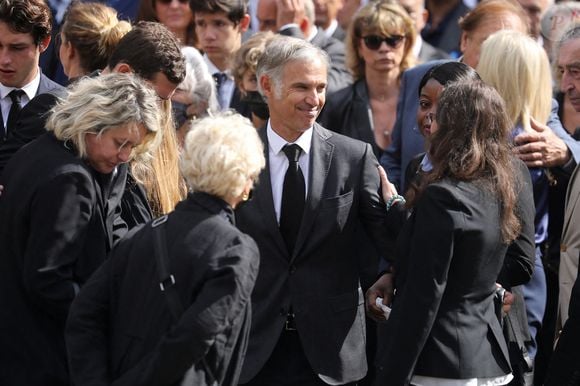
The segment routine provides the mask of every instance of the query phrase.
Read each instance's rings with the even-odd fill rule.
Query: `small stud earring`
[[[249,194],[244,192],[242,195],[242,201],[248,201],[249,197]]]

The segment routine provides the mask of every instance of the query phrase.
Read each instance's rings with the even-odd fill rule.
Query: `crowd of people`
[[[580,344],[579,217],[580,179],[580,3],[543,0],[138,0],[126,1],[0,0],[0,348],[0,385],[208,385],[543,386],[580,385],[580,364],[574,351]]]

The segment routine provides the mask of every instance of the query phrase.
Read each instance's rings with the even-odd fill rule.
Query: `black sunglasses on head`
[[[401,44],[405,38],[404,36],[400,35],[396,35],[388,36],[384,37],[376,35],[370,35],[363,37],[364,43],[368,49],[373,50],[378,50],[384,41],[389,47],[394,48],[398,48]]]

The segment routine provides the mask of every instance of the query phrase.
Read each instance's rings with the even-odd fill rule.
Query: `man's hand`
[[[281,27],[288,24],[295,24],[300,26],[302,22],[305,17],[304,10],[304,0],[276,0],[277,12],[277,30],[280,30]]]
[[[393,299],[394,285],[393,286],[394,279],[392,273],[385,273],[366,291],[366,308],[368,316],[374,320],[380,322],[384,322],[385,318],[382,309],[377,306],[376,299],[379,297],[383,298],[383,304],[390,305]]]
[[[514,295],[510,292],[506,290],[504,294],[502,306],[502,311],[507,314],[511,310],[511,306],[512,306],[515,300],[515,299]]]
[[[531,118],[531,126],[534,132],[523,132],[516,136],[514,141],[517,146],[514,149],[516,155],[529,167],[550,167],[561,166],[567,163],[572,156],[565,142],[561,139],[548,127]]]

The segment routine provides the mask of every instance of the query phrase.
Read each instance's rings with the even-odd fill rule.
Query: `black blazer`
[[[367,89],[364,78],[328,96],[324,107],[317,121],[323,126],[332,128],[335,131],[346,136],[363,141],[371,145],[374,155],[379,159],[383,151],[376,144],[371,119],[371,114]]]
[[[289,255],[277,223],[272,196],[269,165],[262,172],[252,200],[237,211],[238,224],[240,229],[254,238],[260,249],[261,260],[260,270],[252,298],[253,314],[250,340],[240,382],[247,382],[256,376],[268,359],[282,332],[288,310],[292,305],[298,332],[307,358],[315,373],[325,375],[343,383],[356,381],[364,377],[367,371],[365,348],[365,318],[363,293],[359,285],[358,250],[354,235],[358,224],[362,224],[379,251],[388,258],[392,256],[392,242],[387,231],[384,205],[379,196],[379,179],[376,160],[369,145],[332,132],[315,123],[310,154],[309,190],[301,225],[293,254]],[[266,129],[259,132],[264,142],[266,160],[269,154]]]
[[[41,74],[40,84],[35,97],[30,100],[21,110],[17,120],[15,128],[9,132],[5,138],[0,138],[0,175],[9,160],[21,147],[45,133],[45,124],[49,111],[57,101],[59,96],[64,95],[65,89],[61,86],[51,80],[43,74]]]
[[[414,374],[433,377],[458,379],[501,376],[511,372],[506,344],[494,308],[495,285],[508,247],[502,243],[499,227],[499,202],[494,196],[476,183],[444,179],[428,186],[417,202],[413,212],[401,231],[397,244],[396,294],[387,328],[389,338],[382,352],[377,357],[378,365],[376,384],[408,385]]]
[[[107,192],[120,190],[114,186],[104,185],[111,178],[99,175],[77,156],[71,145],[57,140],[52,133],[46,133],[19,151],[8,164],[0,181],[5,190],[0,197],[0,345],[0,385],[67,385],[68,380],[64,344],[64,325],[70,304],[81,286],[104,260],[114,241],[114,209],[109,207]]]
[[[175,277],[175,288],[186,311],[176,323],[169,309],[165,293],[160,290],[152,230],[150,224],[135,229],[115,247],[110,257],[88,282],[73,303],[67,325],[66,339],[73,385],[146,385],[157,386],[178,384],[189,370],[186,386],[213,385],[236,385],[247,344],[251,315],[250,297],[258,271],[259,257],[257,246],[252,239],[234,227],[232,210],[224,201],[203,193],[194,193],[178,205],[165,224],[170,271]]]

